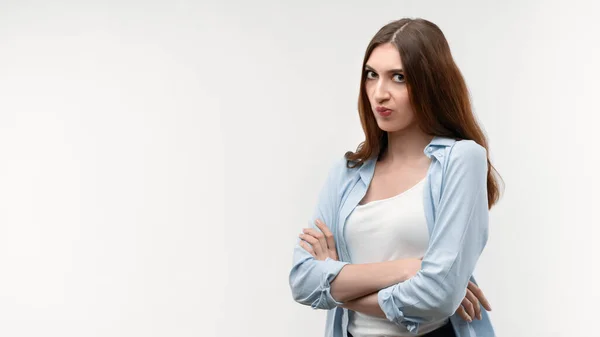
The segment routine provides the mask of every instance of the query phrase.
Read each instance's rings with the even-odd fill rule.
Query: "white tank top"
[[[414,186],[402,193],[390,198],[370,202],[364,205],[358,205],[348,218],[345,231],[346,239],[352,262],[357,264],[381,262],[405,258],[423,258],[428,246],[429,234],[427,227],[423,203],[423,189],[426,177]],[[349,322],[348,331],[355,337],[394,337],[415,336],[403,327],[398,326],[384,318],[366,315],[358,312],[349,311]],[[448,318],[428,324],[420,324],[418,336],[423,335],[436,329],[447,323]]]

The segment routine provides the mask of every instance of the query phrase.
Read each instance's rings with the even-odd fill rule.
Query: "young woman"
[[[445,36],[435,24],[422,19],[403,19],[388,24],[379,30],[367,48],[363,64],[358,108],[365,137],[355,152],[348,152],[331,168],[309,227],[304,229],[294,250],[294,262],[289,277],[293,297],[298,302],[316,309],[328,309],[325,336],[345,337],[386,336],[495,336],[486,310],[492,310],[471,274],[488,239],[488,212],[499,198],[499,181],[488,156],[486,139],[473,114],[466,84],[453,59]]]

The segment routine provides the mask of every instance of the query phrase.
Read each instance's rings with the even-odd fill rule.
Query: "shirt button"
[[[428,153],[432,153],[433,151],[433,150],[430,146],[427,150]]]

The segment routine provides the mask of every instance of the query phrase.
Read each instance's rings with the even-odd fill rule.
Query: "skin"
[[[424,133],[418,126],[414,111],[411,105],[407,86],[405,81],[400,54],[394,45],[386,43],[375,48],[367,61],[365,89],[375,118],[380,129],[388,133],[388,148],[376,166],[373,179],[361,204],[391,197],[409,189],[425,177],[431,160],[422,152],[433,137]],[[421,269],[421,256],[415,258],[364,264],[351,264],[344,266],[331,285],[331,294],[338,301],[344,303],[342,307],[369,315],[386,318],[377,301],[377,292],[381,289],[409,279]],[[333,235],[325,224],[318,220],[316,224],[319,230],[305,228],[300,236],[302,247],[320,261],[327,258],[338,259]],[[470,322],[474,319],[481,319],[481,306],[490,311],[490,306],[482,291],[470,281],[463,301],[457,312],[462,318]],[[374,109],[384,107],[393,111],[390,116],[383,117]]]

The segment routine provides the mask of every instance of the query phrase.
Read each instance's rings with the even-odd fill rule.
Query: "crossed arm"
[[[409,258],[378,263],[358,264],[348,264],[343,267],[337,276],[331,283],[331,295],[337,301],[343,303],[339,306],[347,309],[360,312],[368,315],[386,318],[378,302],[378,291],[382,289],[407,280],[414,276],[421,267],[421,259],[415,258]],[[300,246],[318,260],[324,261],[328,258],[338,261],[334,237],[325,224],[318,219],[315,224],[318,230],[314,228],[305,228],[300,236]],[[481,305],[490,312],[491,307],[480,288],[470,281],[465,296],[456,312],[464,319],[470,322],[474,319],[481,319]]]

